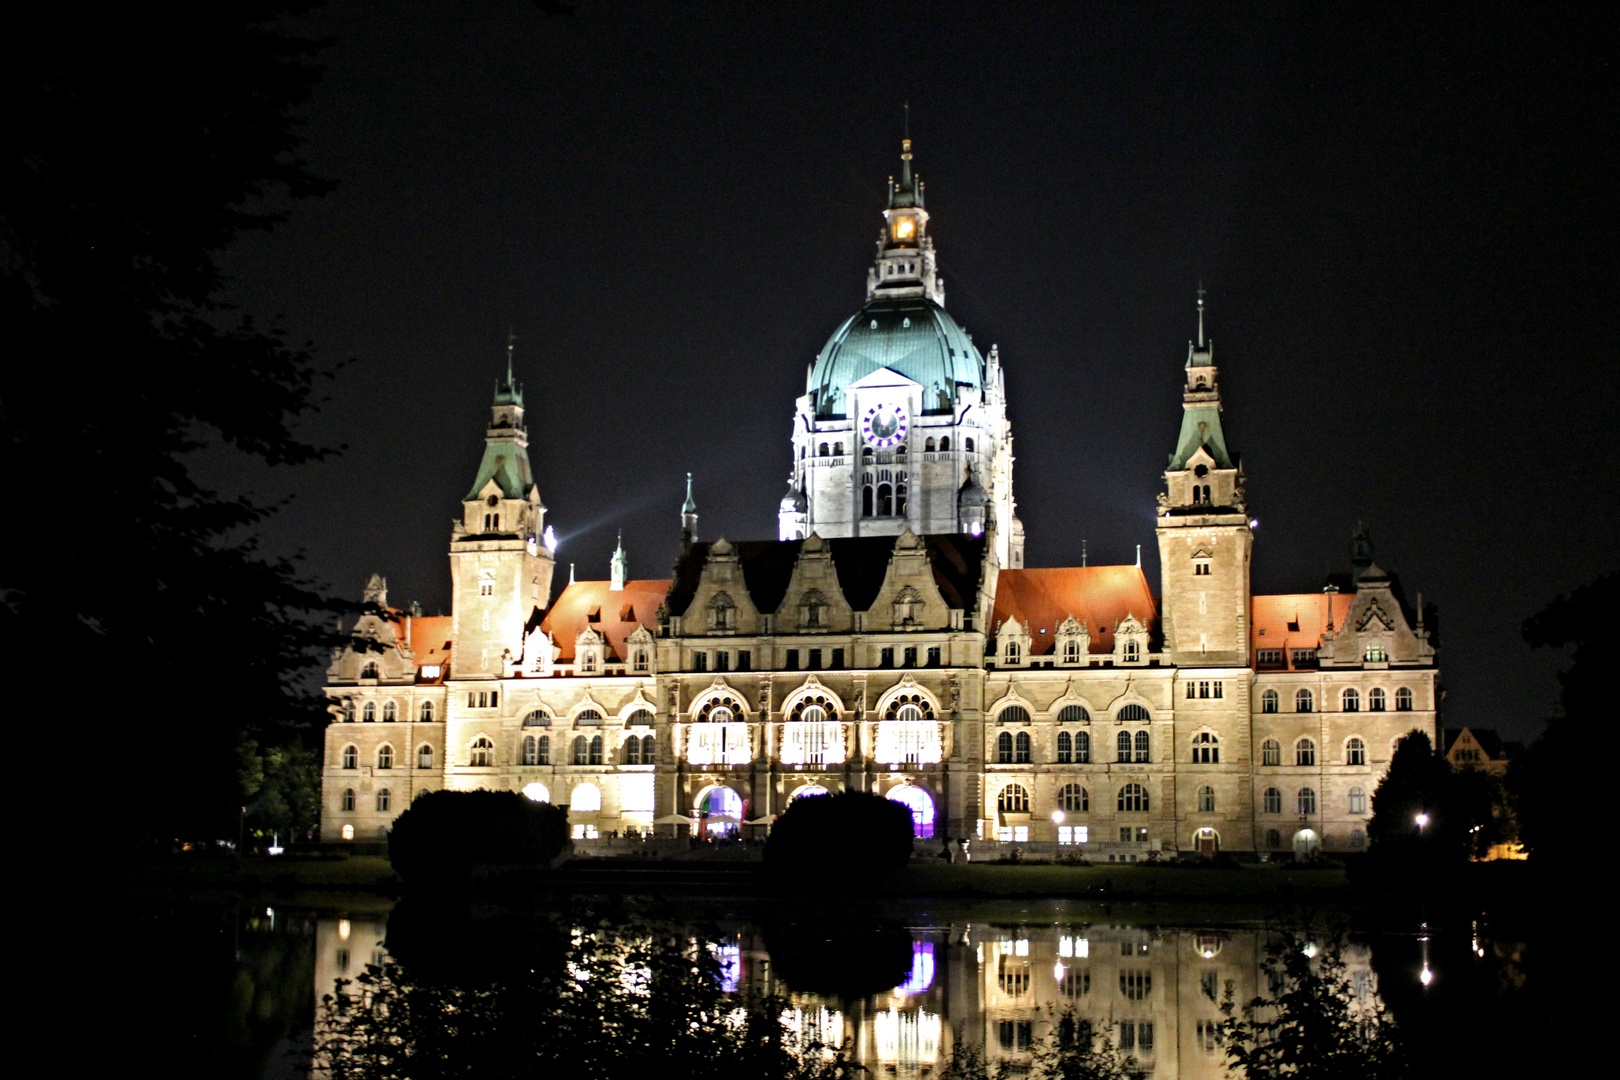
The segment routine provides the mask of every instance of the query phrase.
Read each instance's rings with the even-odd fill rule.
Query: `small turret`
[[[610,562],[610,591],[624,591],[627,575],[627,558],[622,543],[622,529]]]
[[[686,475],[686,496],[681,511],[681,536],[682,552],[688,551],[697,538],[697,529],[698,515],[692,489],[692,475],[689,471]]]

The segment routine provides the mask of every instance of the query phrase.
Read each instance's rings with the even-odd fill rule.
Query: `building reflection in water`
[[[1152,928],[1102,923],[1023,925],[970,921],[912,928],[910,973],[891,990],[850,1000],[803,993],[779,979],[759,930],[737,924],[716,948],[723,987],[746,994],[779,994],[791,1003],[784,1019],[789,1028],[829,1046],[846,1045],[873,1076],[923,1079],[939,1074],[958,1045],[978,1045],[986,1058],[1014,1076],[1031,1071],[1035,1045],[1049,1033],[1051,1015],[1072,1009],[1140,1062],[1153,1078],[1199,1080],[1227,1076],[1219,1034],[1220,1004],[1229,985],[1238,1003],[1278,989],[1267,984],[1265,961],[1268,932],[1251,929]],[[315,999],[330,993],[336,979],[351,979],[386,956],[384,917],[321,918],[317,932]],[[1377,989],[1368,948],[1347,942],[1341,952],[1353,992],[1369,1004]]]

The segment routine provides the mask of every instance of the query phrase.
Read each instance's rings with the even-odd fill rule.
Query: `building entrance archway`
[[[887,798],[905,805],[912,814],[914,837],[920,839],[932,838],[934,834],[935,808],[933,798],[924,790],[911,784],[902,784],[892,789],[886,794]]]
[[[693,816],[697,821],[694,827],[710,837],[736,837],[743,822],[743,802],[740,796],[730,788],[722,785],[712,785],[702,791],[694,802]]]
[[[1201,856],[1212,857],[1219,852],[1220,840],[1218,833],[1211,827],[1204,827],[1197,830],[1194,835],[1194,843],[1195,849]]]

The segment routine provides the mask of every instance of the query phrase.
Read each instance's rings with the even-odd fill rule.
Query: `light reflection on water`
[[[1267,992],[1266,947],[1275,932],[1254,928],[1136,926],[1112,918],[1031,923],[983,921],[970,917],[910,925],[910,967],[891,989],[851,997],[834,992],[806,993],[778,972],[804,970],[803,957],[771,956],[763,929],[743,920],[725,923],[716,952],[723,989],[746,995],[780,994],[792,1004],[784,1022],[795,1032],[816,1035],[823,1044],[846,1046],[874,1076],[927,1078],[938,1074],[957,1047],[972,1043],[1015,1076],[1028,1070],[1035,1044],[1049,1032],[1051,1013],[1071,1009],[1107,1033],[1157,1078],[1213,1078],[1227,1075],[1219,1038],[1220,1004],[1229,987],[1239,1003]],[[318,1001],[341,978],[353,978],[367,965],[386,958],[386,919],[322,917],[317,925],[314,992]],[[1341,953],[1354,994],[1370,1005],[1379,989],[1368,946],[1345,940]],[[805,949],[813,935],[772,939],[784,948]],[[1327,940],[1316,934],[1313,948]]]

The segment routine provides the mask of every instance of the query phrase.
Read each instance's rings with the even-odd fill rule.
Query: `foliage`
[[[1559,711],[1540,738],[1511,764],[1507,781],[1521,840],[1532,857],[1571,867],[1590,847],[1581,829],[1571,828],[1569,822],[1597,820],[1593,749],[1599,738],[1599,727],[1605,717],[1602,703],[1608,664],[1620,646],[1620,623],[1613,615],[1620,605],[1620,572],[1613,572],[1556,599],[1524,623],[1524,637],[1534,648],[1572,648],[1571,664],[1559,674]]]
[[[0,556],[0,623],[11,641],[28,643],[38,686],[72,685],[86,700],[117,701],[133,686],[173,688],[142,736],[142,780],[121,792],[119,814],[97,818],[97,832],[114,840],[235,837],[239,804],[234,756],[242,732],[277,741],[288,722],[320,720],[299,677],[331,647],[333,605],[292,564],[257,550],[250,535],[270,509],[199,480],[198,463],[227,479],[252,466],[312,462],[325,452],[298,437],[293,424],[316,404],[322,372],[312,355],[226,305],[220,255],[239,234],[277,225],[290,201],[326,190],[296,159],[296,116],[315,82],[314,45],[273,27],[284,6],[251,1],[232,5],[109,8],[90,17],[75,7],[29,2],[13,13],[11,37],[27,44],[6,66],[8,118],[0,177],[0,305],[11,371],[0,407],[0,465],[5,501],[40,527],[6,529]]]
[[[1273,1080],[1284,1077],[1302,1080],[1379,1080],[1405,1075],[1404,1052],[1395,1023],[1375,995],[1359,996],[1350,979],[1340,943],[1342,935],[1331,935],[1332,944],[1313,950],[1303,934],[1290,934],[1271,941],[1262,969],[1271,987],[1269,996],[1258,996],[1239,1008],[1229,981],[1223,1002],[1221,1032],[1229,1066],[1251,1080]]]
[[[246,826],[258,840],[266,842],[278,835],[284,843],[311,840],[320,818],[321,768],[319,755],[298,741],[281,746],[261,747],[257,740],[244,738],[238,748],[239,772],[242,796],[246,803]]]
[[[1119,1050],[1105,1032],[1097,1030],[1091,1021],[1081,1018],[1071,1008],[1061,1012],[1047,1008],[1048,1033],[1031,1047],[1035,1075],[1045,1080],[1140,1080],[1149,1073],[1134,1057]],[[1010,1080],[1031,1075],[1021,1064],[1010,1067],[1007,1062],[992,1063],[987,1061],[981,1048],[973,1044],[959,1044],[940,1076],[940,1080]]]
[[[846,792],[833,795],[798,798],[791,802],[772,827],[764,855],[765,868],[771,876],[834,874],[840,886],[871,876],[887,874],[906,866],[912,852],[913,822],[909,809],[895,801],[864,792]]]
[[[531,800],[517,792],[442,790],[419,796],[396,820],[389,834],[389,856],[395,870],[408,884],[466,884],[476,866],[544,868],[571,846],[566,809]]]
[[[1389,768],[1374,792],[1368,829],[1371,857],[1381,865],[1402,870],[1419,866],[1434,867],[1467,859],[1479,834],[1473,831],[1476,824],[1483,828],[1494,821],[1489,786],[1471,774],[1455,772],[1445,760],[1437,756],[1427,734],[1416,730],[1399,740]],[[1427,824],[1419,826],[1418,814],[1427,814]]]
[[[317,1029],[316,1064],[335,1080],[410,1076],[416,1080],[463,1076],[485,1078],[565,1076],[723,1080],[764,1077],[809,1080],[853,1075],[842,1050],[799,1039],[783,1021],[790,1004],[779,998],[762,998],[746,1004],[724,992],[716,942],[697,940],[662,927],[599,920],[556,925],[556,938],[566,944],[553,957],[491,983],[417,980],[409,964],[388,960],[323,1000]]]

